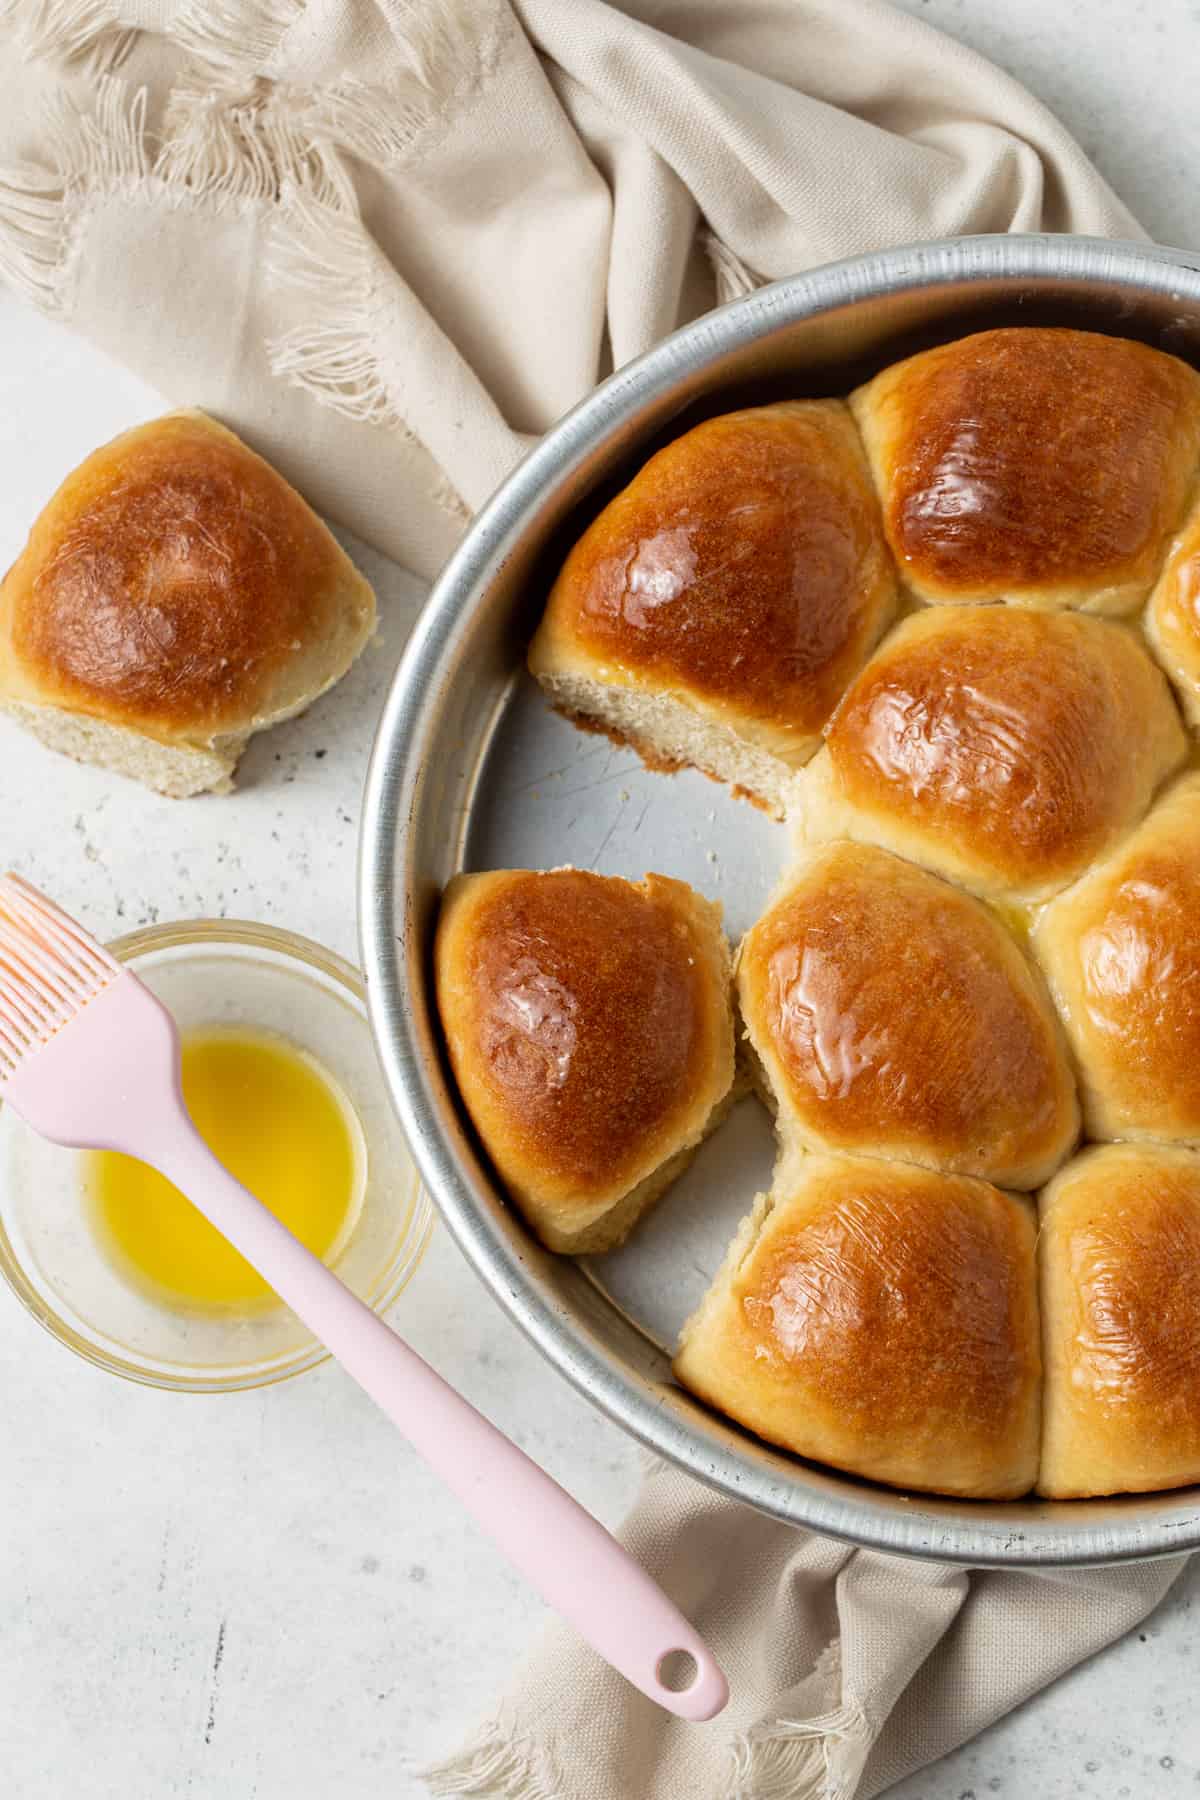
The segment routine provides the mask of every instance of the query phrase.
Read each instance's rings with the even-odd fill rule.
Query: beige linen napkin
[[[644,0],[620,10],[592,0],[333,0],[0,0],[0,275],[175,399],[211,409],[275,461],[319,508],[424,575],[434,574],[465,523],[529,442],[610,370],[720,299],[834,257],[933,235],[1038,228],[1135,237],[1139,229],[1060,125],[1016,83],[972,53],[875,0]]]
[[[634,0],[622,10],[588,0],[182,0],[0,0],[0,277],[176,400],[208,408],[276,462],[321,509],[422,574],[433,575],[467,520],[530,440],[609,371],[719,300],[834,257],[934,235],[1033,228],[1140,237],[1135,223],[1052,116],[1008,77],[940,34],[874,0]],[[683,1727],[648,1705],[564,1631],[553,1630],[475,1742],[430,1778],[436,1792],[544,1800],[851,1800],[940,1755],[1137,1621],[1163,1595],[1179,1564],[1049,1577],[971,1572],[871,1555],[774,1524],[659,1468],[625,1528],[626,1539],[708,1635],[734,1682],[729,1711],[707,1727]]]
[[[959,1745],[1140,1621],[1168,1590],[1184,1559],[1081,1572],[978,1571],[875,1554],[773,1522],[715,1495],[662,1463],[651,1464],[632,1513],[618,1535],[693,1619],[729,1676],[732,1697],[726,1711],[708,1725],[688,1725],[666,1714],[626,1684],[564,1626],[552,1626],[513,1680],[511,1691],[463,1750],[425,1774],[432,1794],[516,1800],[866,1800]]]

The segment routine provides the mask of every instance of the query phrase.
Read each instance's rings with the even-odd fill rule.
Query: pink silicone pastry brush
[[[407,1437],[521,1572],[608,1662],[657,1704],[689,1720],[706,1720],[721,1710],[729,1696],[724,1676],[702,1639],[668,1598],[607,1531],[448,1385],[229,1173],[207,1148],[188,1115],[181,1091],[178,1034],[169,1013],[142,983],[65,914],[19,878],[0,877],[0,1096],[41,1135],[63,1145],[124,1151],[149,1163],[175,1184],[259,1272]],[[694,1679],[680,1691],[671,1678],[681,1655],[694,1663]]]

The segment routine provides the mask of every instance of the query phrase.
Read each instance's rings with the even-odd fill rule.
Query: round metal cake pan
[[[1138,338],[1200,365],[1200,259],[1144,246],[1056,236],[1017,235],[936,242],[836,263],[765,288],[697,321],[609,379],[542,439],[480,515],[433,591],[405,653],[382,717],[366,785],[360,859],[360,927],[373,1030],[393,1099],[432,1197],[477,1274],[537,1346],[578,1389],[639,1441],[710,1486],[780,1519],[888,1552],[982,1565],[1071,1566],[1153,1557],[1200,1547],[1200,1490],[1077,1502],[968,1502],[895,1492],[786,1456],[708,1410],[673,1384],[667,1345],[599,1285],[593,1272],[541,1250],[506,1201],[462,1114],[444,1063],[431,987],[431,939],[440,892],[453,873],[534,842],[543,848],[535,867],[576,860],[561,810],[530,835],[545,803],[535,783],[504,790],[514,708],[537,706],[522,670],[524,649],[565,548],[649,451],[708,414],[777,397],[842,394],[886,364],[926,346],[997,324],[1067,324]],[[650,835],[637,843],[642,867],[688,875]],[[709,820],[740,803],[709,787]],[[771,828],[753,814],[753,823],[711,828],[762,833]],[[509,824],[489,828],[497,806]]]

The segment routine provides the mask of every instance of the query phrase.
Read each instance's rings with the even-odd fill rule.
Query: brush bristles
[[[11,1075],[24,1058],[41,1046],[114,980],[121,967],[111,955],[68,916],[20,878],[12,875],[0,877],[0,1079]]]

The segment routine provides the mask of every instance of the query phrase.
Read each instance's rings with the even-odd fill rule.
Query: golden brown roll
[[[282,477],[230,432],[199,412],[184,410],[128,431],[89,456],[62,484],[33,526],[27,545],[0,587],[0,702],[44,742],[74,757],[135,777],[170,796],[225,790],[249,735],[296,713],[343,675],[375,628],[375,595],[324,525]]]
[[[684,1328],[674,1369],[683,1386],[760,1436],[791,1451],[896,1487],[980,1498],[1013,1498],[1031,1489],[1038,1471],[1040,1360],[1032,1203],[975,1180],[867,1158],[811,1156],[801,1159],[788,1182],[757,1202],[700,1307]]]
[[[1039,1490],[1045,1497],[1066,1498],[1165,1489],[1200,1481],[1200,1160],[1193,1152],[1171,1147],[1121,1144],[1090,1149],[1069,1164],[1041,1196],[1039,1258],[1045,1362],[1044,1429]]]
[[[456,1081],[482,1143],[528,1223],[550,1249],[572,1253],[602,1251],[621,1241],[676,1176],[722,1113],[734,1078],[730,956],[717,908],[682,883],[652,874],[639,884],[569,868],[545,872],[507,871],[458,877],[448,887],[437,930],[435,956],[438,1005]]]
[[[807,856],[739,948],[737,980],[744,1025],[776,1107],[783,1145],[896,1157],[1021,1188],[1039,1185],[1070,1150],[1079,1128],[1076,1097],[1058,1028],[1036,973],[1006,930],[985,906],[930,874],[878,849],[839,842]]]
[[[778,813],[789,772],[809,758],[844,686],[874,644],[894,608],[895,580],[861,446],[844,402],[807,400],[735,412],[703,423],[654,456],[586,531],[566,560],[529,653],[529,666],[555,705],[629,742],[655,765],[691,765],[736,784]]]
[[[1171,549],[1164,571],[1151,597],[1145,617],[1145,631],[1156,654],[1174,684],[1191,727],[1200,729],[1200,504],[1196,505]]]
[[[844,836],[873,841],[992,897],[1028,902],[1044,898],[1075,878],[1143,815],[1155,790],[1186,754],[1186,737],[1168,686],[1131,630],[1101,619],[1005,607],[928,608],[906,619],[881,645],[854,681],[826,730],[827,744],[796,783],[799,831],[809,843]]]
[[[1033,933],[1033,949],[1047,976],[1076,1058],[1087,1135],[1100,1139],[1148,1137],[1173,1142],[1200,1142],[1200,776],[1190,774],[1174,784],[1118,850],[1045,908]]]
[[[851,397],[882,500],[886,533],[905,581],[915,594],[934,603],[1005,599],[1045,608],[1071,607],[1102,613],[1129,612],[1145,599],[1160,570],[1170,536],[1178,526],[1200,459],[1200,377],[1180,360],[1137,343],[1078,330],[1024,327],[987,331],[922,353],[885,370]]]

